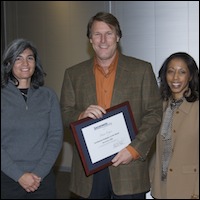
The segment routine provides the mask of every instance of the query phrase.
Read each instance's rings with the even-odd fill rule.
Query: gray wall
[[[6,44],[15,38],[22,37],[32,40],[38,48],[44,68],[47,73],[46,84],[54,89],[59,97],[65,68],[69,67],[90,57],[92,53],[86,34],[86,29],[89,18],[99,11],[108,11],[114,14],[118,18],[121,25],[123,36],[120,42],[122,52],[128,55],[137,57],[151,62],[156,76],[161,65],[165,58],[175,51],[185,51],[191,54],[195,59],[199,66],[199,1],[106,1],[15,1],[4,1],[5,5],[5,21],[6,25],[5,34],[5,40]],[[70,170],[72,155],[71,143],[72,139],[68,131],[65,135],[65,140],[63,145],[63,149],[56,164],[63,170]]]
[[[121,41],[122,50],[125,54],[141,58],[151,62],[154,68],[155,75],[157,75],[163,61],[171,54],[177,51],[184,51],[190,53],[195,59],[198,64],[199,62],[199,1],[129,1],[117,1],[112,4],[111,12],[117,16],[121,24],[123,32],[123,37]]]

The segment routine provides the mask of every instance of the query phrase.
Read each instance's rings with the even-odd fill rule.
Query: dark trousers
[[[146,193],[135,194],[127,195],[116,195],[113,193],[112,186],[111,182],[108,168],[106,168],[102,170],[95,174],[94,173],[93,181],[93,185],[91,193],[88,199],[146,199]]]
[[[2,172],[1,173],[1,199],[56,199],[56,187],[55,176],[53,171],[51,171],[42,181],[39,187],[36,191],[32,192],[26,192],[26,190],[22,188],[22,186],[17,182],[16,182],[12,179],[6,175]]]

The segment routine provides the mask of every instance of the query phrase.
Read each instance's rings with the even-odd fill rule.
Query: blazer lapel
[[[126,69],[126,64],[122,61],[121,56],[120,54],[119,59],[119,60],[117,68],[115,81],[114,85],[112,98],[111,102],[111,106],[118,105],[116,104],[122,103],[123,100],[124,102],[123,96],[124,88],[124,84],[126,84],[126,79],[128,71]]]

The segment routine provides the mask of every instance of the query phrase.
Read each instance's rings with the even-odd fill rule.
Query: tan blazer
[[[156,157],[154,157],[150,166],[150,170],[152,185],[151,184],[152,190],[152,194],[155,198],[162,199],[189,199],[199,195],[199,101],[191,103],[184,101],[176,112],[175,111],[172,127],[173,132],[172,134],[173,152],[171,160],[169,164],[166,185],[161,180],[161,157],[163,149],[163,142],[159,131],[156,140]],[[165,116],[165,110],[163,114]]]
[[[149,191],[150,187],[148,168],[148,163],[146,158],[152,143],[155,138],[160,126],[162,114],[162,103],[154,73],[152,69],[151,64],[137,59],[125,56],[120,54],[117,69],[111,105],[112,106],[116,105],[125,101],[129,101],[134,115],[138,133],[136,137],[131,144],[140,154],[143,157],[144,161],[140,160],[134,161],[127,165],[121,165],[117,167],[109,167],[113,190],[117,195],[134,194]],[[69,126],[70,122],[76,121],[81,112],[85,110],[91,104],[97,104],[96,93],[95,78],[93,72],[93,59],[81,63],[73,67],[66,69],[61,94],[61,106],[63,117],[64,126]],[[73,158],[72,162],[71,181],[70,187],[71,191],[85,198],[89,196],[92,186],[93,175],[86,177],[76,146],[74,146]]]

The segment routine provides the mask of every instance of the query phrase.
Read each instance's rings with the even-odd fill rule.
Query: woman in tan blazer
[[[182,52],[177,52],[168,57],[163,64],[159,72],[161,94],[163,98],[163,121],[159,132],[156,139],[156,153],[153,157],[150,167],[151,181],[151,193],[154,198],[163,199],[182,199],[199,198],[199,78],[197,65],[192,57],[186,53]]]

